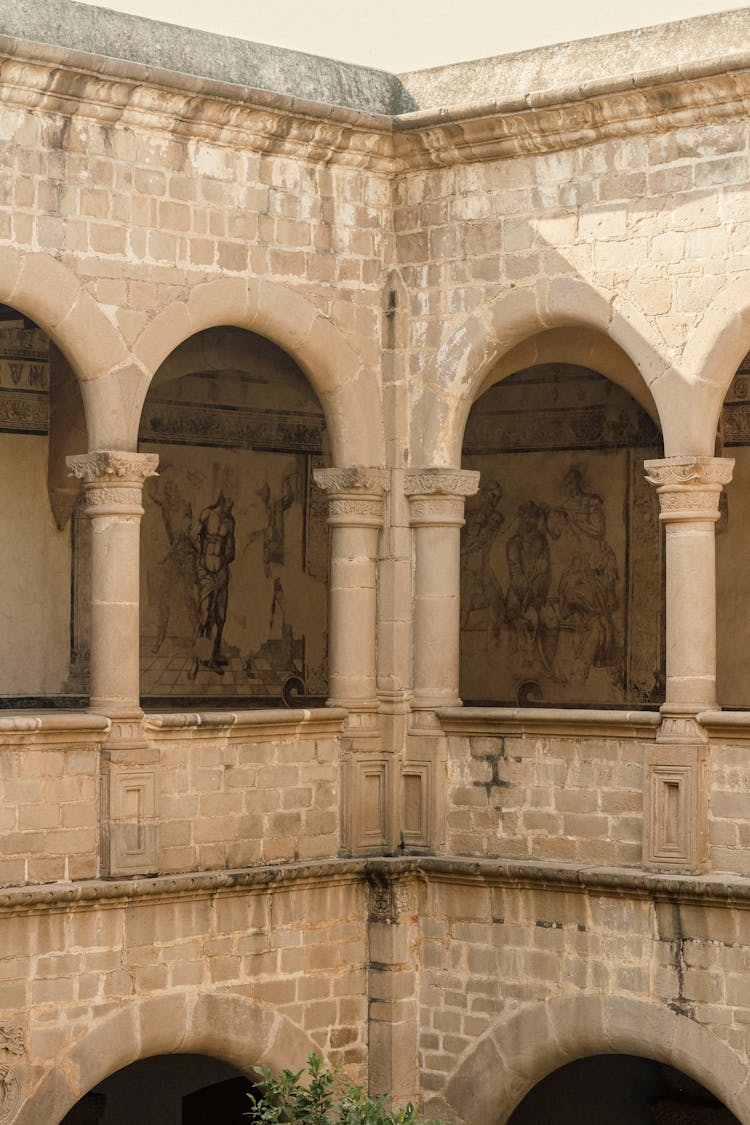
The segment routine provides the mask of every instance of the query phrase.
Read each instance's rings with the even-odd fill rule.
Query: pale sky
[[[630,0],[625,4],[604,0],[429,0],[199,0],[87,0],[91,4],[260,42],[278,45],[398,72],[506,53],[542,45],[672,21],[715,11],[728,11],[748,6],[748,0]]]

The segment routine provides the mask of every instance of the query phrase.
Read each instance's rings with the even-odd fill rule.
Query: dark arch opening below
[[[597,1055],[572,1062],[554,1071],[536,1085],[526,1096],[509,1119],[509,1125],[615,1125],[741,1125],[728,1109],[700,1084],[674,1068],[642,1057],[627,1055]]]
[[[249,1080],[231,1065],[207,1056],[190,1054],[156,1056],[138,1061],[111,1075],[81,1099],[65,1117],[60,1125],[188,1125],[207,1125],[214,1121],[219,1125],[245,1125],[243,1114],[248,1108],[246,1093],[253,1089]]]

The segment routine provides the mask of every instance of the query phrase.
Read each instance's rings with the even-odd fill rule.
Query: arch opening
[[[656,708],[664,699],[664,575],[657,495],[645,479],[643,460],[663,455],[653,400],[635,400],[629,392],[630,371],[624,360],[616,381],[583,362],[590,354],[587,341],[562,330],[519,346],[495,367],[469,414],[464,435],[462,464],[481,473],[479,493],[467,503],[462,539],[461,624],[461,698],[469,704]],[[604,369],[614,375],[614,355]],[[552,346],[561,346],[562,361]]]
[[[142,1125],[203,1125],[211,1120],[225,1125],[242,1125],[248,1106],[247,1093],[252,1092],[254,1086],[241,1071],[225,1062],[207,1055],[190,1054],[155,1055],[136,1061],[109,1076],[81,1098],[62,1120],[61,1125],[131,1125],[136,1120]]]
[[[271,341],[241,328],[208,328],[185,341],[160,366],[145,402],[139,433],[139,450],[159,454],[159,475],[145,487],[141,545],[141,696],[148,708],[202,704],[244,706],[309,705],[324,701],[327,693],[327,624],[328,536],[324,498],[313,482],[313,468],[331,463],[325,412],[297,362]]]
[[[13,307],[0,304],[0,519],[5,532],[0,541],[0,565],[4,582],[3,644],[0,659],[0,708],[82,706],[88,701],[88,676],[81,671],[85,661],[75,618],[76,599],[71,594],[77,567],[76,560],[88,532],[82,511],[80,482],[69,478],[65,455],[85,453],[87,446],[86,418],[79,381],[69,362],[40,325]]]
[[[707,1089],[681,1071],[671,1066],[640,1056],[621,1054],[598,1054],[575,1060],[551,1072],[530,1090],[508,1119],[508,1125],[536,1125],[543,1121],[547,1125],[599,1125],[604,1120],[610,1125],[739,1125],[737,1118]]]
[[[719,519],[716,523],[717,643],[717,697],[722,706],[731,709],[750,709],[750,693],[748,686],[750,671],[750,647],[746,626],[746,609],[750,595],[750,575],[745,561],[750,553],[750,352],[737,370],[723,400],[717,431],[716,455],[735,459],[733,479],[720,495]]]

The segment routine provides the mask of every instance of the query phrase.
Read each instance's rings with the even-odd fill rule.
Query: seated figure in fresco
[[[222,635],[227,613],[230,567],[235,557],[235,521],[232,513],[233,503],[221,490],[216,501],[202,512],[197,522],[195,533],[198,551],[197,566],[199,608],[194,655],[190,678],[195,678],[200,661],[222,676],[227,661],[221,652]]]
[[[505,615],[505,600],[502,588],[491,565],[491,552],[497,536],[504,524],[505,517],[500,507],[503,495],[502,485],[494,481],[484,494],[480,494],[475,503],[467,509],[465,530],[461,545],[461,587],[460,596],[462,629],[470,627],[472,614],[480,610],[488,615],[487,619],[493,636],[497,638]]]
[[[591,667],[613,668],[618,658],[618,645],[614,614],[618,604],[616,586],[618,575],[615,553],[606,539],[606,521],[604,500],[601,496],[586,489],[582,472],[578,467],[571,467],[564,478],[566,500],[563,506],[554,510],[560,534],[564,527],[575,539],[574,551],[561,576],[559,584],[560,620],[577,630],[578,638],[576,653],[579,672],[585,680]]]
[[[519,505],[516,517],[517,529],[506,545],[506,553],[509,581],[506,603],[507,619],[512,629],[516,653],[533,663],[538,659],[543,670],[556,679],[561,678],[556,665],[556,654],[559,632],[558,616],[549,597],[551,577],[551,555],[544,508],[530,500]]]

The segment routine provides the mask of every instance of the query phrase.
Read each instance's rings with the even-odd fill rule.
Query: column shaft
[[[421,711],[459,704],[460,557],[460,530],[463,525],[465,497],[476,492],[479,480],[478,472],[445,469],[427,469],[406,474],[405,490],[410,499],[411,521],[415,538],[414,641],[414,707]]]
[[[100,451],[86,455],[66,458],[72,473],[83,481],[85,511],[91,522],[91,636],[90,641],[91,709],[117,718],[140,716],[139,679],[139,597],[141,496],[144,479],[155,473],[158,457],[152,454]]]
[[[329,494],[328,524],[331,528],[331,549],[329,635],[329,704],[354,710],[374,710],[377,706],[376,679],[376,617],[378,538],[383,522],[384,495],[389,483],[389,474],[384,470],[355,467],[346,469],[323,469],[315,471],[315,482]]]
[[[675,457],[645,462],[648,480],[657,487],[660,504],[660,519],[665,525],[666,579],[666,709],[694,713],[716,706],[716,625],[715,524],[719,514],[719,500],[722,488],[730,480],[734,463],[732,459],[699,457]]]

